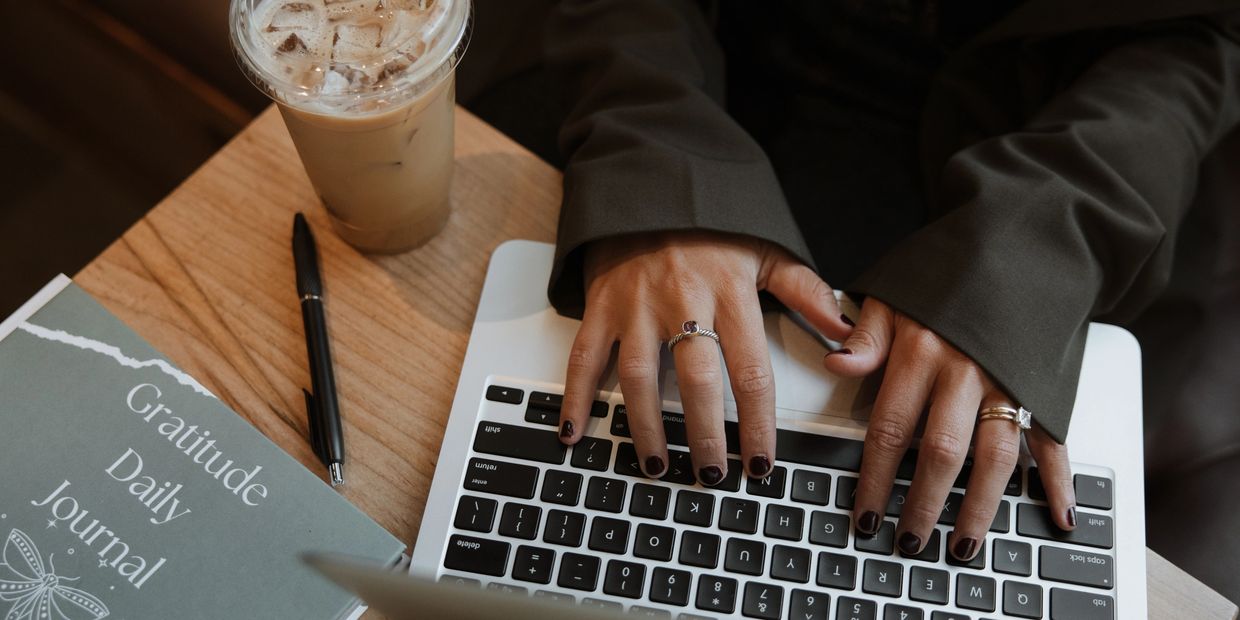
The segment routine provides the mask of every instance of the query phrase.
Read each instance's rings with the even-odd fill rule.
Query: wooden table
[[[328,309],[349,457],[344,496],[401,539],[412,542],[416,538],[489,256],[496,246],[511,237],[553,242],[561,193],[560,173],[463,109],[456,116],[456,169],[453,187],[454,210],[448,228],[421,249],[399,256],[380,257],[361,255],[333,235],[276,110],[272,107],[75,277],[76,282],[313,472],[324,473],[307,442],[307,423],[301,389],[310,385],[290,247],[292,213],[303,210],[316,230],[328,295]],[[1237,607],[1150,551],[1150,618],[1237,618]]]

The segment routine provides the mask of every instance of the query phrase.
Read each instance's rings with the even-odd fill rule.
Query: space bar
[[[857,472],[860,468],[863,446],[862,441],[782,429],[777,429],[777,460],[815,466],[840,469]]]

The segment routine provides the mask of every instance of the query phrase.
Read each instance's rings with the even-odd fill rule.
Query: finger
[[[684,412],[688,445],[698,480],[705,486],[713,486],[724,480],[727,470],[722,391],[722,376],[719,347],[712,339],[705,336],[695,336],[683,339],[673,347],[673,354]],[[713,320],[713,316],[699,312],[693,315]],[[701,323],[701,328],[709,327],[710,323]]]
[[[1016,424],[1002,419],[977,420],[977,426],[972,471],[953,531],[948,540],[948,550],[960,561],[970,561],[984,546],[984,542],[1018,458],[1020,441],[1020,430]],[[1011,401],[1000,390],[994,390],[982,400],[978,409],[1000,406],[1011,407]]]
[[[565,391],[560,414],[560,438],[563,443],[571,445],[576,443],[584,433],[590,410],[596,395],[599,378],[610,356],[611,346],[615,342],[614,333],[609,330],[596,305],[587,307],[582,323],[578,330],[567,361]]]
[[[830,339],[840,341],[847,338],[852,329],[851,321],[843,315],[832,289],[811,268],[782,253],[772,264],[765,280],[765,288],[791,310],[800,314],[812,325]]]
[[[658,387],[659,350],[661,343],[656,329],[650,325],[636,324],[622,334],[617,363],[617,371],[628,417],[630,432],[638,458],[645,474],[652,478],[660,478],[667,470],[668,454],[662,419],[662,404]]]
[[[977,410],[983,395],[982,375],[971,362],[963,362],[942,369],[938,374],[926,427],[919,446],[915,475],[897,527],[897,539],[900,550],[909,555],[917,555],[928,540],[941,514],[953,483],[965,460]]]
[[[854,509],[858,531],[866,535],[875,534],[881,524],[898,466],[909,445],[918,420],[922,413],[933,379],[933,369],[912,356],[910,349],[898,347],[893,350],[886,374],[879,390],[864,441],[862,465],[856,493]]]
[[[748,476],[761,479],[772,471],[775,457],[775,389],[761,311],[756,289],[750,289],[734,299],[724,299],[720,301],[716,326],[720,334],[722,351],[737,407],[742,463],[746,464]]]
[[[895,332],[895,315],[888,305],[871,296],[864,301],[860,316],[850,334],[839,349],[826,355],[823,363],[829,371],[842,376],[859,377],[867,375],[878,369],[887,359]]]
[[[1045,489],[1052,518],[1061,530],[1073,530],[1076,525],[1076,503],[1073,479],[1066,446],[1058,443],[1052,438],[1036,422],[1026,433],[1026,440],[1032,455],[1037,464],[1038,473]]]

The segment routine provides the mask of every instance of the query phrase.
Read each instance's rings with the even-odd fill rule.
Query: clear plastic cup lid
[[[415,97],[436,85],[454,69],[467,47],[472,27],[472,2],[468,0],[232,0],[230,15],[233,48],[241,67],[254,84],[274,99],[303,110],[335,114],[366,114],[383,110]]]

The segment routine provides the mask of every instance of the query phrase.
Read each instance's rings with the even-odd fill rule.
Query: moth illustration
[[[5,541],[0,561],[0,601],[12,603],[3,620],[101,620],[111,614],[105,604],[93,595],[79,589],[64,585],[65,581],[75,581],[79,579],[56,576],[51,554],[47,557],[50,570],[45,569],[41,554],[30,537],[18,529],[12,529]]]

